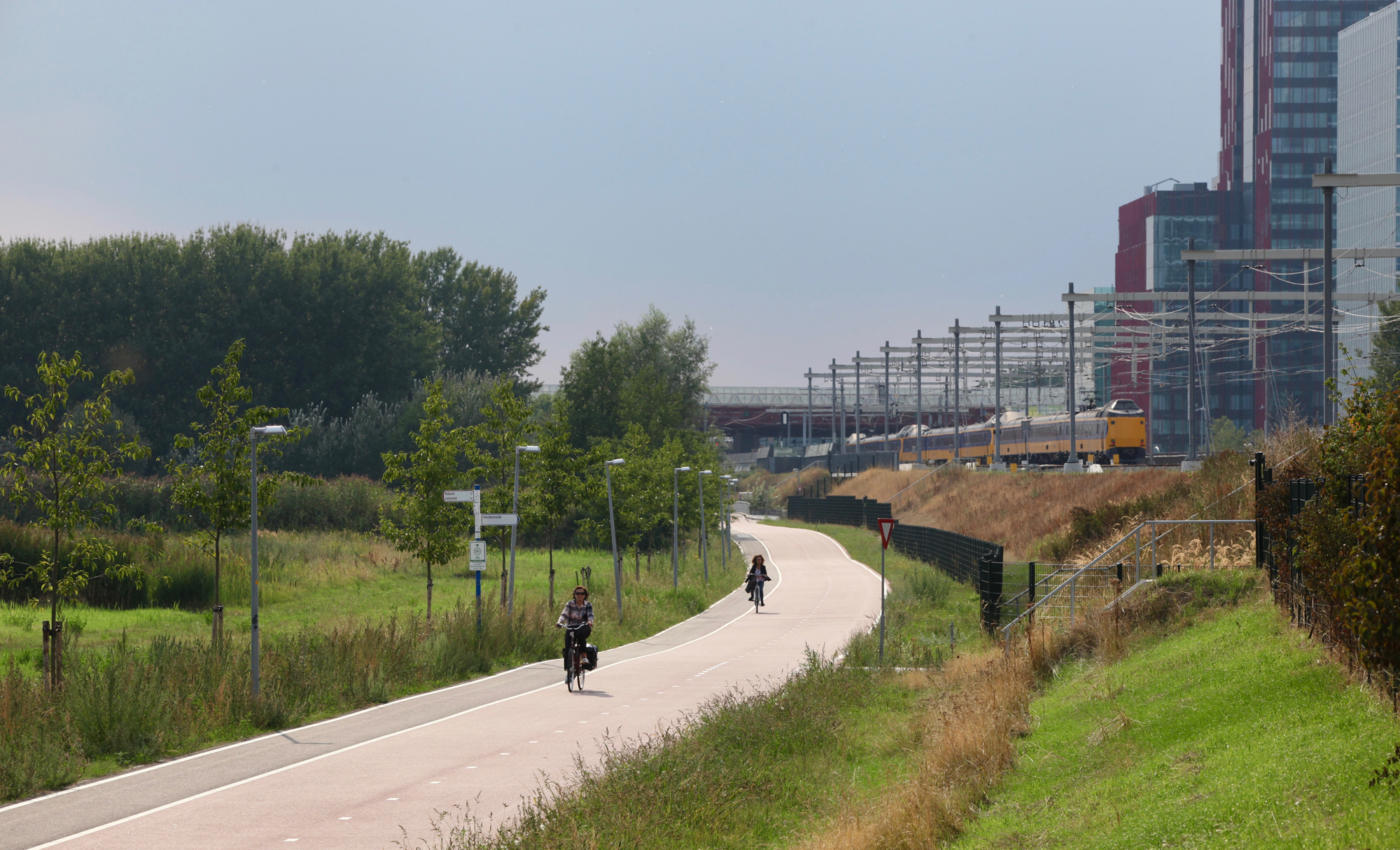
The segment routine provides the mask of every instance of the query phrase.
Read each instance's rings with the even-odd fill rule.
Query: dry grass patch
[[[955,659],[939,672],[926,674],[930,697],[914,722],[914,737],[919,748],[913,772],[876,806],[847,806],[825,832],[798,846],[807,850],[870,848],[889,850],[930,847],[959,834],[979,804],[1016,761],[1016,739],[1029,734],[1028,708],[1034,689],[1034,677],[1023,658],[1007,659],[1000,651],[992,650]]]
[[[1189,475],[1171,469],[1153,468],[1114,471],[1099,475],[1070,475],[1033,472],[1010,474],[978,472],[949,468],[919,480],[926,472],[896,472],[884,469],[870,470],[834,489],[838,495],[865,496],[887,502],[906,486],[915,485],[895,506],[895,517],[902,522],[939,528],[1003,544],[1007,560],[1022,561],[1036,556],[1036,543],[1070,528],[1076,511],[1089,512],[1107,505],[1169,495],[1172,489],[1185,487]]]

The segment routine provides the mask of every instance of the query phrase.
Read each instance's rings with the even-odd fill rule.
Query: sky
[[[1215,175],[1219,133],[1219,0],[1078,0],[1071,2],[693,2],[327,3],[323,2],[0,2],[0,238],[80,239],[135,231],[186,234],[220,224],[250,222],[292,233],[382,231],[420,250],[444,246],[547,291],[538,379],[553,384],[579,342],[638,318],[652,303],[677,321],[689,316],[710,340],[714,385],[799,386],[807,369],[943,331],[955,320],[981,326],[997,305],[1006,313],[1061,311],[1059,292],[1112,285],[1118,209],[1158,180],[1206,181]]]

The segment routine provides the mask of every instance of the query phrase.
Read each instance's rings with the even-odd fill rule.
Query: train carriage
[[[1121,463],[1143,463],[1146,458],[1146,436],[1145,413],[1134,401],[1119,398],[1099,408],[1088,409],[1076,415],[1074,455],[1086,462],[1109,462],[1115,458]],[[887,442],[881,436],[861,439],[861,449],[868,451],[897,451],[902,463],[942,463],[952,461],[990,463],[995,455],[993,419],[958,429],[956,436],[953,428],[932,429],[909,426]],[[1065,413],[1046,416],[1026,417],[1018,412],[1001,413],[1001,458],[1006,461],[1040,464],[1061,464],[1070,458],[1069,414]]]

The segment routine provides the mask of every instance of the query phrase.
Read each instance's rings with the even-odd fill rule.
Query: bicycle
[[[758,609],[764,605],[763,596],[763,587],[768,578],[762,575],[756,575],[753,582],[754,590],[752,595],[755,606],[755,613],[759,613]]]
[[[566,631],[570,633],[566,654],[566,685],[570,691],[582,692],[587,669],[584,663],[586,651],[577,647],[574,634],[582,625],[566,627]]]

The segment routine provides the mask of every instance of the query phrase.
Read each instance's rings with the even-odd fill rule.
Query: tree
[[[515,382],[508,378],[500,378],[492,388],[489,403],[482,409],[483,421],[468,430],[468,456],[475,472],[483,484],[483,511],[502,513],[510,511],[513,496],[515,447],[527,443],[532,410],[529,403],[517,396]],[[510,532],[509,527],[501,527],[498,535],[502,560],[501,583],[501,602],[503,611],[507,608],[508,580],[505,542]]]
[[[538,440],[541,451],[535,461],[531,488],[522,496],[522,520],[531,527],[541,529],[545,537],[549,556],[549,607],[554,608],[555,573],[553,555],[557,538],[583,496],[584,466],[590,456],[574,447],[570,440],[567,403],[554,403],[539,430]]]
[[[222,364],[211,370],[212,380],[197,391],[196,397],[206,411],[208,421],[190,423],[192,435],[180,434],[175,437],[176,456],[166,466],[173,480],[172,501],[199,530],[200,547],[215,559],[214,640],[221,639],[221,546],[223,537],[232,531],[249,528],[251,516],[251,428],[288,416],[288,410],[261,406],[239,409],[252,399],[252,391],[242,385],[239,364],[246,347],[240,338],[229,347]],[[313,479],[295,473],[259,472],[259,509],[268,508],[275,500],[279,486],[288,478],[309,486]],[[302,433],[293,428],[286,437],[272,437],[261,451],[271,459],[282,452],[278,445],[298,440]]]
[[[383,479],[386,483],[400,485],[392,507],[404,517],[400,522],[394,521],[386,508],[381,515],[381,532],[402,552],[410,553],[425,564],[427,577],[427,602],[426,625],[431,628],[433,567],[445,565],[464,550],[463,535],[473,527],[473,513],[461,505],[445,503],[442,492],[464,485],[472,476],[461,471],[459,461],[468,444],[467,430],[456,427],[443,394],[442,381],[433,381],[424,403],[424,416],[413,438],[415,450],[411,452],[388,452],[384,454],[385,471]]]
[[[441,248],[434,251],[419,253],[414,260],[414,271],[424,290],[429,316],[438,326],[441,338],[440,367],[450,371],[482,373],[519,382],[523,381],[529,368],[539,362],[543,355],[538,339],[540,332],[550,330],[539,323],[546,294],[542,288],[534,288],[523,298],[519,298],[516,277],[505,270],[463,261],[451,248]]]
[[[708,340],[699,334],[692,319],[673,328],[669,318],[653,306],[636,326],[619,324],[611,339],[598,335],[575,350],[561,379],[560,394],[571,403],[572,441],[581,449],[598,440],[622,440],[632,425],[640,425],[653,447],[659,446],[676,430],[696,430],[703,426],[703,401],[714,366],[708,359]]]
[[[60,559],[60,541],[65,535],[71,540],[76,529],[112,515],[111,479],[121,475],[121,461],[144,457],[149,450],[133,438],[111,446],[103,431],[113,425],[111,395],[115,389],[134,380],[130,370],[106,374],[95,397],[82,402],[76,411],[69,408],[73,384],[93,379],[92,371],[83,367],[80,352],[65,360],[55,352],[40,355],[37,371],[42,392],[25,396],[17,387],[5,386],[4,395],[27,410],[26,424],[14,426],[10,434],[14,448],[4,454],[4,470],[11,483],[11,500],[35,509],[52,542],[37,564],[19,565],[7,555],[0,557],[6,581],[13,585],[33,579],[49,597],[53,642],[48,666],[49,686],[55,689],[61,681],[61,627],[59,619],[60,600],[77,598],[100,565],[105,578],[139,579],[139,573],[133,565],[117,565],[117,551],[101,539],[89,538],[76,544],[66,564]],[[16,566],[29,568],[18,574]]]
[[[1379,306],[1381,314],[1381,319],[1378,331],[1372,339],[1371,365],[1375,381],[1381,389],[1392,389],[1400,384],[1400,302],[1381,302]]]

